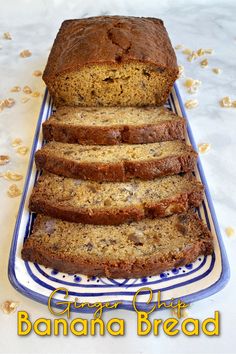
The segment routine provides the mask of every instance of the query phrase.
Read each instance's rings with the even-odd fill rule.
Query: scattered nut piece
[[[210,150],[211,146],[210,144],[206,143],[200,143],[202,144],[198,144],[198,148],[199,152],[203,154],[204,153],[208,152]]]
[[[6,164],[10,161],[10,157],[6,155],[0,155],[0,165],[5,165]]]
[[[9,32],[5,32],[4,34],[3,32],[3,39],[8,40],[12,40],[11,34]]]
[[[12,198],[17,197],[17,196],[21,195],[22,192],[21,191],[17,186],[16,184],[12,184],[9,188],[7,192],[8,196]]]
[[[180,314],[180,318],[185,318],[189,316],[189,311],[185,308],[184,308],[179,311],[181,311]],[[178,309],[176,308],[172,309],[171,308],[171,313],[173,317],[179,318],[178,313]]]
[[[184,74],[184,66],[183,65],[179,65],[178,68],[179,69],[178,78],[182,77]]]
[[[2,310],[5,314],[9,314],[14,313],[18,306],[19,306],[19,302],[16,302],[7,300],[6,302],[5,300],[5,302],[1,304],[1,308]]]
[[[198,57],[199,56],[203,56],[205,54],[205,50],[201,48],[202,49],[198,49],[197,52]]]
[[[201,67],[205,68],[208,67],[208,59],[207,58],[205,59],[200,62]]]
[[[198,56],[196,52],[193,51],[187,58],[188,61],[191,62],[194,60],[196,60]]]
[[[26,155],[29,149],[29,148],[25,146],[22,146],[18,147],[16,151],[17,151],[18,154],[22,155]]]
[[[210,55],[214,53],[214,50],[210,48],[208,49],[206,49],[204,50],[206,54],[210,54]]]
[[[22,144],[22,140],[20,138],[16,138],[11,142],[11,146],[14,147],[18,146]]]
[[[236,107],[236,100],[235,100],[233,101],[232,102],[232,107]]]
[[[215,74],[219,74],[223,71],[219,68],[212,68],[212,70]]]
[[[185,47],[181,44],[179,44],[175,46],[175,49],[178,50],[183,48]]]
[[[235,232],[235,230],[231,227],[226,227],[225,231],[227,236],[230,237],[234,236]]]
[[[3,174],[2,176],[7,180],[14,181],[18,181],[23,179],[23,175],[19,174],[15,172],[9,171],[8,171],[4,173]]]
[[[197,107],[198,105],[198,101],[195,99],[189,99],[191,100],[187,100],[185,103],[185,107],[188,109],[191,109]]]
[[[192,54],[192,50],[188,48],[185,48],[182,52],[183,54],[188,55]]]
[[[227,107],[225,108],[232,107],[232,101],[230,97],[228,96],[226,96],[220,100],[220,105],[223,107]]]
[[[33,73],[33,74],[35,77],[39,77],[42,76],[42,71],[39,70],[35,70]]]
[[[33,92],[31,96],[34,97],[39,97],[40,96],[40,92],[36,91],[34,92]]]
[[[4,100],[5,102],[5,107],[10,108],[15,104],[15,100],[13,98],[9,98]]]
[[[20,55],[20,57],[24,58],[29,57],[33,54],[28,50],[24,50],[22,51],[21,51],[19,55]]]
[[[15,87],[12,87],[10,91],[13,92],[20,92],[21,91],[21,87],[17,86],[13,86]]]
[[[23,91],[25,94],[31,94],[32,93],[32,89],[28,86],[24,86]]]
[[[201,81],[199,80],[195,80],[191,78],[187,78],[184,84],[187,88],[188,93],[196,93],[198,90],[201,84]]]
[[[0,100],[0,112],[4,110],[3,109],[5,108],[5,100]]]
[[[25,103],[29,101],[31,99],[27,97],[22,97],[21,100],[22,103]]]

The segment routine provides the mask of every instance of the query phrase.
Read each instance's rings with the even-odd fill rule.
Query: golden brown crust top
[[[67,20],[63,22],[54,42],[43,77],[46,83],[51,78],[59,74],[76,70],[81,67],[96,64],[113,64],[126,63],[132,61],[138,61],[152,64],[160,70],[166,69],[177,73],[177,66],[176,57],[162,20],[154,18],[145,18],[117,16],[101,16],[82,19]]]

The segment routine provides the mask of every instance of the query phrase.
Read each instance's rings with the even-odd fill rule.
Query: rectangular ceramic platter
[[[42,133],[42,124],[50,115],[53,109],[52,100],[46,90],[37,124],[27,175],[14,232],[9,262],[9,278],[13,286],[20,292],[34,300],[47,304],[48,297],[54,289],[61,287],[67,288],[70,296],[67,300],[73,300],[77,297],[79,302],[104,302],[121,301],[119,308],[133,309],[132,304],[133,296],[140,287],[148,287],[152,289],[154,294],[161,290],[161,299],[167,302],[172,298],[180,298],[186,302],[192,302],[208,296],[220,290],[227,282],[229,278],[229,267],[222,239],[204,174],[199,160],[195,171],[196,177],[205,185],[205,192],[203,204],[197,211],[212,233],[214,240],[214,253],[208,257],[201,256],[193,263],[179,268],[170,270],[156,276],[137,279],[115,279],[96,277],[90,278],[80,274],[69,275],[29,262],[24,262],[21,258],[21,251],[23,243],[31,232],[35,215],[29,212],[28,204],[32,189],[39,175],[34,164],[34,155],[36,150],[40,149],[43,144]],[[187,118],[177,86],[175,84],[166,106],[180,116]],[[149,293],[144,290],[138,298],[139,308],[147,309],[146,303]],[[187,120],[187,133],[186,140],[196,147],[190,127]],[[57,294],[56,300],[64,301],[64,291]]]

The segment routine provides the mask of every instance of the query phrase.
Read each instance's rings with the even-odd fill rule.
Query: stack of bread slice
[[[178,69],[175,54],[162,21],[158,19],[115,16],[102,16],[86,19],[65,21],[56,38],[43,76],[57,109],[43,125],[43,136],[47,143],[35,156],[36,166],[43,171],[33,190],[29,206],[31,211],[38,213],[32,232],[24,244],[21,254],[24,260],[38,263],[68,273],[80,273],[90,276],[101,276],[127,278],[149,276],[193,262],[198,256],[210,254],[213,250],[212,235],[193,210],[202,203],[204,188],[193,174],[198,154],[185,141],[185,119],[176,115],[163,106],[177,77]]]

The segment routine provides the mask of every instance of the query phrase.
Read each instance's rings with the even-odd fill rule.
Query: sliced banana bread
[[[91,107],[87,108],[77,107],[62,107],[57,109],[55,113],[43,124],[43,137],[48,141],[52,140],[69,143],[75,143],[91,145],[97,144],[102,145],[111,145],[123,143],[134,144],[150,143],[163,141],[178,140],[183,140],[185,135],[185,119],[178,116],[164,107],[115,107],[99,108]]]
[[[133,180],[129,182],[102,182],[86,181],[62,177],[51,174],[46,174],[41,176],[33,190],[30,201],[30,210],[70,221],[94,224],[113,225],[122,223],[127,221],[140,220],[146,217],[150,217],[165,216],[186,211],[191,206],[199,206],[203,197],[203,186],[191,175],[177,175],[159,178],[154,180],[148,181]]]
[[[155,275],[172,268],[182,266],[194,261],[200,255],[210,254],[213,250],[212,237],[207,228],[195,214],[189,213],[170,216],[166,218],[150,220],[144,220],[138,223],[124,224],[117,226],[98,226],[73,223],[50,218],[42,215],[38,215],[32,233],[23,245],[22,256],[25,261],[32,261],[65,273],[73,274],[80,273],[90,276],[103,276],[115,278],[129,278]]]
[[[43,78],[56,105],[81,106],[129,106],[162,105],[166,102],[169,93],[178,74],[178,68],[175,54],[162,20],[154,18],[146,18],[115,16],[102,16],[64,21],[54,42],[44,73]]]
[[[181,141],[159,142],[161,143],[129,145],[125,144],[109,146],[90,146],[53,142],[48,143],[40,150],[36,152],[35,159],[37,168],[53,173],[67,177],[78,178],[86,180],[103,181],[126,181],[135,178],[140,178],[144,180],[153,179],[157,177],[192,171],[194,170],[197,154],[192,147],[187,145]]]

